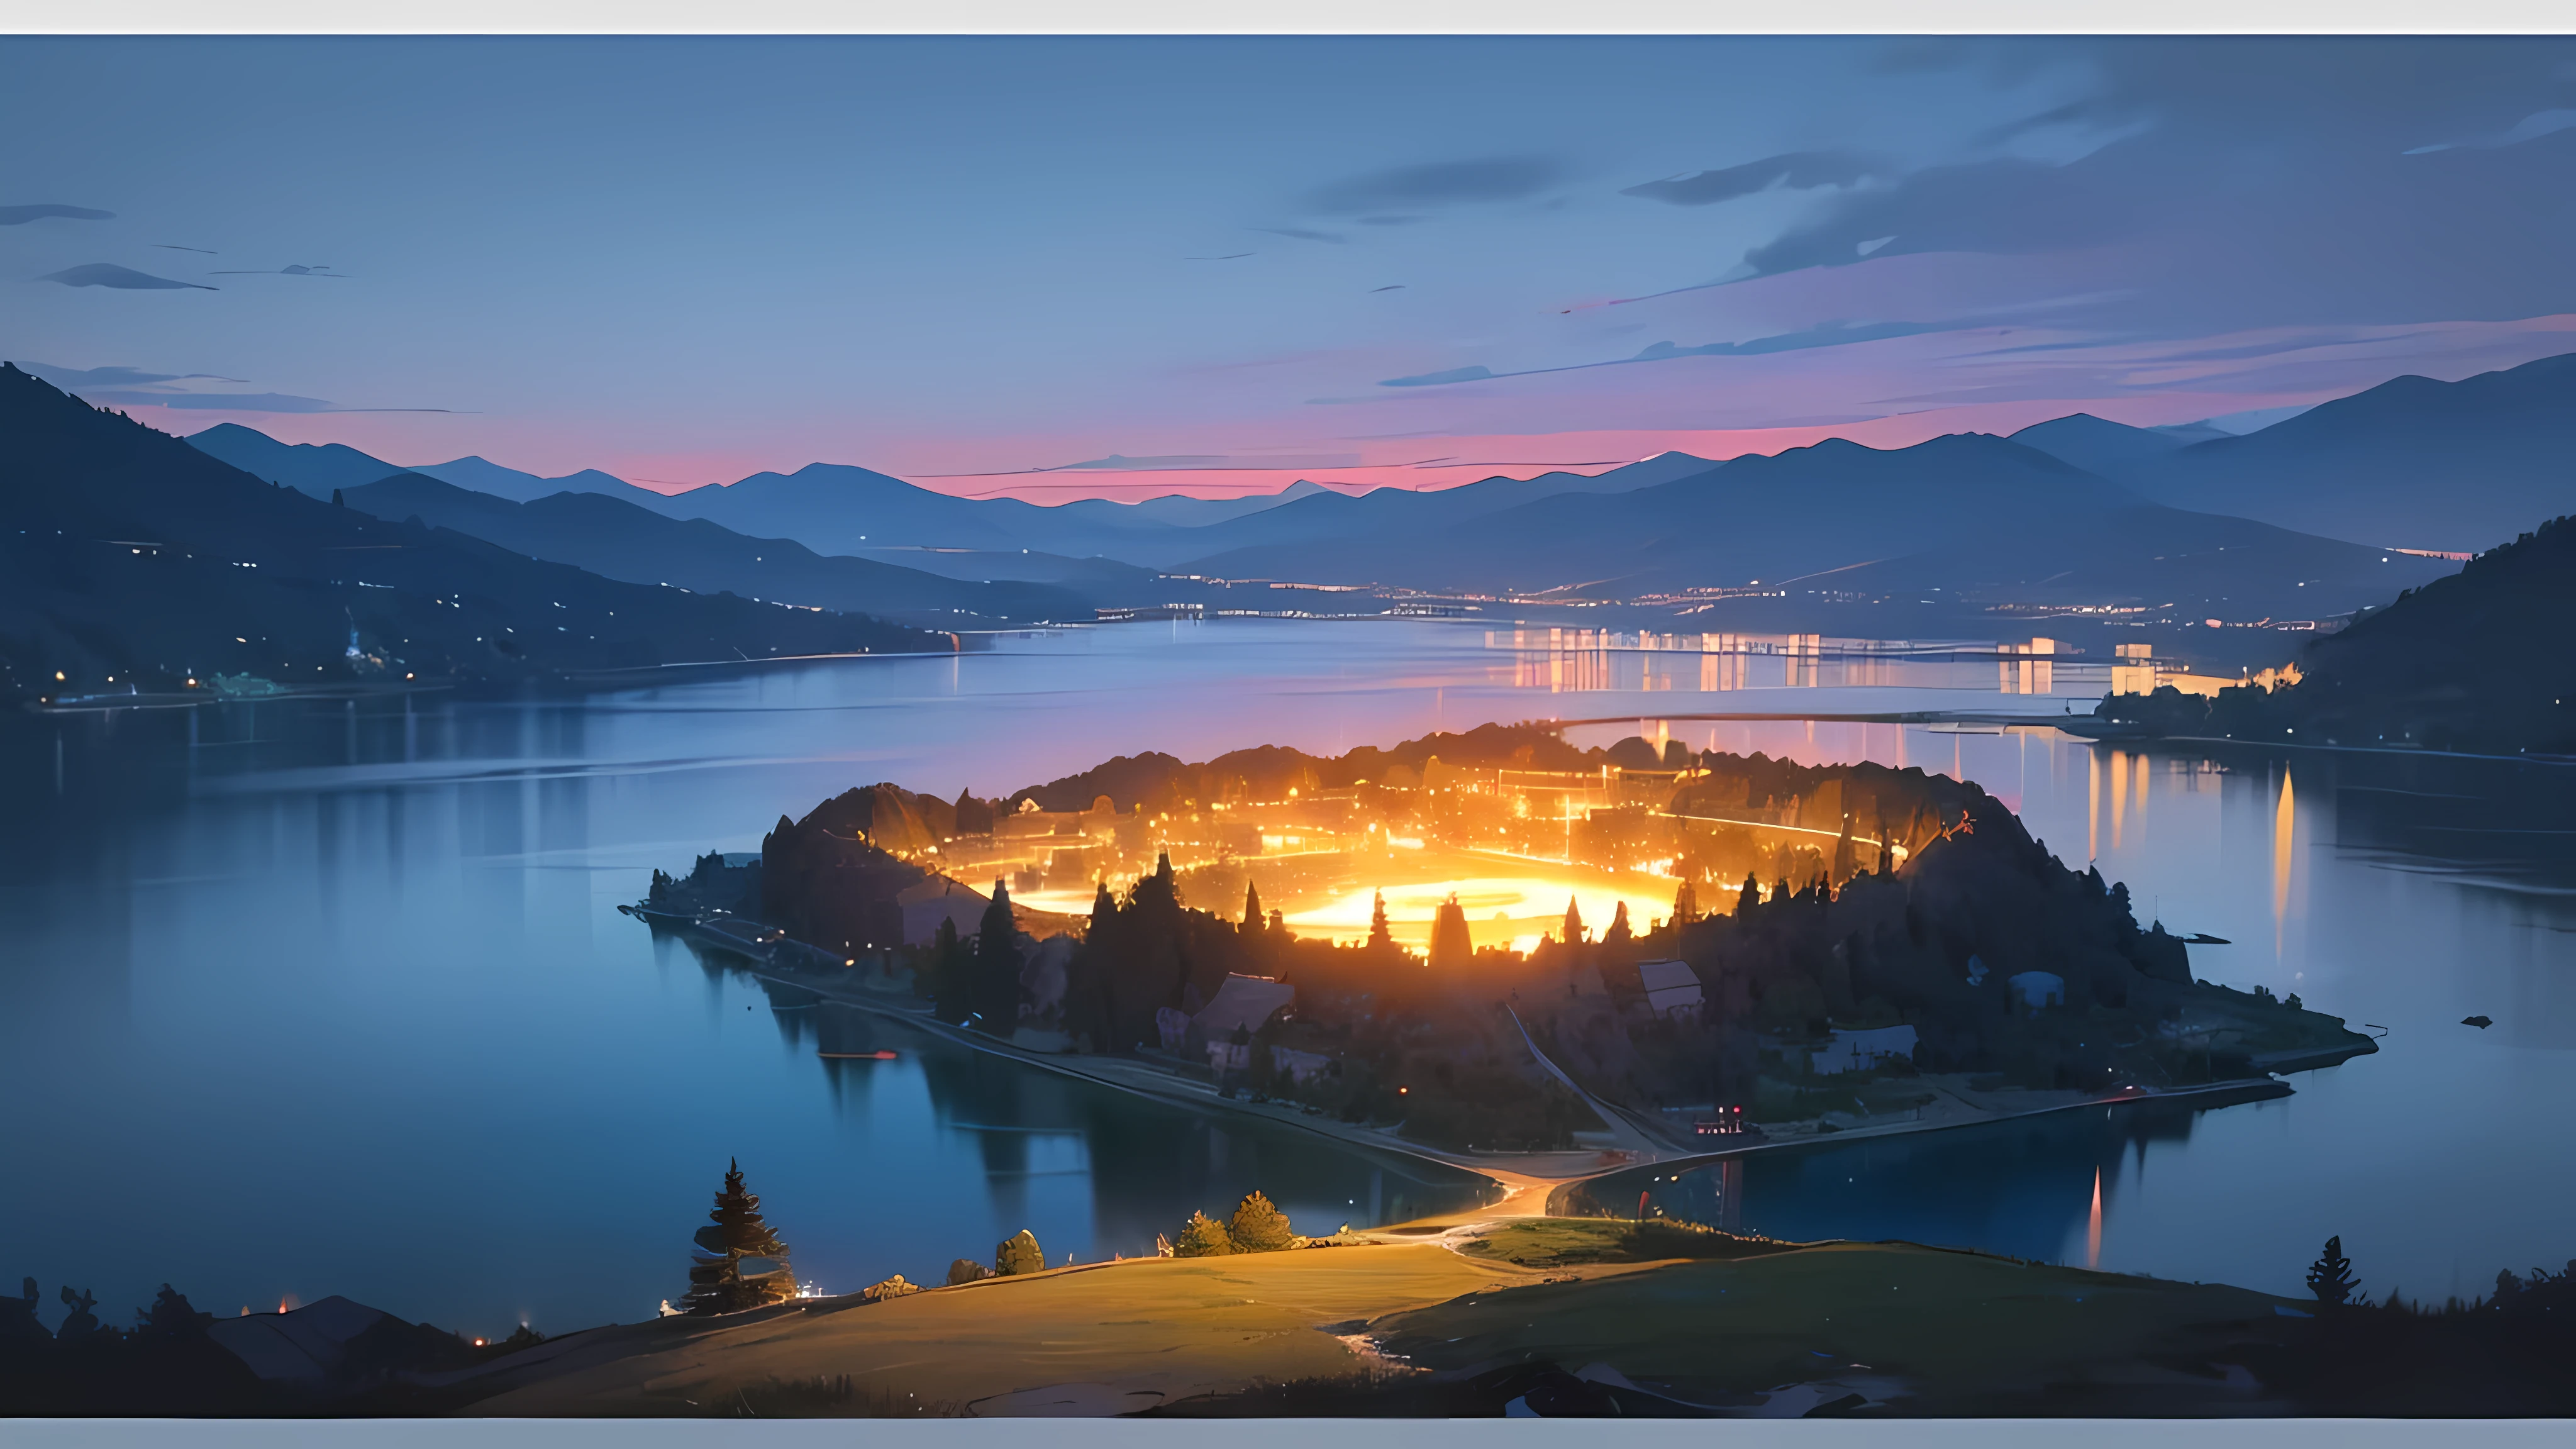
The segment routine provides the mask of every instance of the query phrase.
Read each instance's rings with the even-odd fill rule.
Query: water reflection
[[[2105,1220],[2145,1174],[2150,1144],[2180,1147],[2215,1109],[2249,1114],[2283,1093],[2276,1087],[2235,1094],[2218,1103],[2149,1103],[2115,1109],[2082,1109],[1978,1127],[1847,1143],[1762,1149],[1680,1170],[1647,1166],[1599,1180],[1573,1202],[1581,1210],[1627,1216],[1645,1213],[1798,1241],[1903,1239],[1935,1246],[1975,1248],[2029,1259],[2103,1266]]]
[[[1174,1205],[1219,1215],[1256,1188],[1268,1194],[1303,1230],[1322,1234],[1343,1226],[1375,1226],[1469,1206],[1491,1194],[1486,1179],[1401,1154],[1358,1149],[1291,1127],[1192,1113],[965,1048],[893,1018],[824,1000],[808,990],[753,975],[736,957],[683,947],[710,977],[735,976],[765,997],[782,1043],[822,1062],[824,1082],[842,1112],[864,1114],[868,1098],[885,1078],[917,1073],[938,1129],[973,1147],[995,1222],[1039,1221],[1029,1180],[1053,1175],[1079,1179],[1089,1188],[1087,1227],[1059,1226],[1048,1247],[1092,1256],[1151,1254],[1157,1236],[1177,1233]]]
[[[1440,1202],[1442,1185],[1299,1132],[1242,1130],[933,1044],[766,988],[651,935],[612,908],[705,849],[748,850],[776,817],[870,779],[990,795],[1150,748],[1197,759],[1263,741],[1323,752],[1552,712],[1544,684],[1515,685],[1478,627],[1232,622],[1087,631],[961,658],[888,660],[649,685],[607,697],[242,702],[200,710],[0,721],[0,902],[0,1137],[23,1170],[0,1176],[0,1272],[91,1284],[108,1304],[142,1304],[162,1280],[217,1305],[337,1292],[474,1331],[634,1317],[674,1290],[720,1163],[739,1154],[809,1275],[832,1287],[927,1273],[1031,1225],[1054,1255],[1142,1251],[1181,1217],[1260,1185],[1306,1224],[1394,1220]],[[2576,1197],[2576,773],[2528,764],[2365,755],[2116,751],[2043,730],[1687,717],[1779,708],[1764,656],[1657,651],[1677,685],[1589,696],[1585,744],[1633,734],[1817,763],[1868,758],[1977,780],[2074,865],[2090,859],[2168,927],[2236,942],[2192,949],[2197,976],[2283,992],[2386,1034],[2380,1055],[2295,1079],[2297,1095],[2107,1145],[2074,1119],[1749,1159],[1736,1209],[1765,1231],[1959,1240],[2035,1257],[2086,1256],[2098,1170],[2103,1266],[2292,1291],[2325,1235],[2341,1234],[2369,1289],[2440,1293],[2573,1253],[2562,1205]],[[1995,708],[1999,663],[1869,659],[1871,684],[1799,687],[1804,709]],[[550,1242],[534,1260],[490,1251],[494,1202]],[[898,1051],[895,1062],[823,1059],[827,1045]],[[298,1201],[298,1233],[274,1231],[279,1192]],[[1749,673],[1699,696],[1710,665]]]

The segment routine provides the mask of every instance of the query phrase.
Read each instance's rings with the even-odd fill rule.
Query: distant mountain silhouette
[[[1378,514],[1366,530],[1338,530],[1310,545],[1267,543],[1194,560],[1192,572],[1343,584],[1376,581],[1433,589],[1538,591],[1583,584],[1625,594],[1781,579],[1911,554],[1944,542],[2011,531],[2048,514],[2100,513],[2140,502],[2125,489],[2031,449],[1985,435],[1952,435],[1902,450],[1878,450],[1837,438],[1770,457],[1748,456],[1655,486],[1607,495],[1553,491],[1525,500],[1512,495],[1526,486],[1499,479],[1450,493],[1411,495],[1381,491],[1364,499],[1314,500],[1275,512],[1279,520],[1335,502]],[[1474,509],[1480,489],[1504,506]]]
[[[546,478],[492,463],[476,455],[407,470],[459,487],[520,502],[527,502],[561,493],[603,494],[648,507],[647,499],[658,499],[664,496],[596,469],[584,469],[564,477]]]
[[[1182,495],[1164,495],[1128,505],[1139,516],[1176,527],[1199,527],[1254,513],[1318,493],[1332,491],[1315,482],[1301,479],[1273,492],[1248,494],[1231,499],[1203,499]]]
[[[959,628],[1092,618],[1093,598],[1081,592],[1039,584],[969,582],[869,559],[819,556],[792,540],[747,538],[703,519],[669,519],[619,497],[567,491],[523,503],[458,487],[421,473],[405,473],[346,492],[347,505],[393,521],[416,517],[539,559],[571,564],[609,578],[649,584],[669,583],[701,593],[729,592],[758,600],[872,614],[911,623]]]
[[[156,684],[244,672],[290,684],[347,679],[355,674],[472,680],[775,655],[954,648],[953,638],[866,618],[609,580],[564,564],[543,563],[450,530],[393,523],[265,482],[175,438],[79,401],[11,366],[0,365],[0,689],[17,695]]]
[[[2112,477],[2125,468],[2166,455],[2196,443],[2226,438],[2231,435],[2202,423],[2157,427],[2138,427],[2113,422],[2084,412],[2027,427],[2008,436],[2013,441],[2036,449],[2084,470]]]
[[[2243,437],[2202,443],[2126,467],[2116,475],[2157,501],[2177,507],[2230,512],[2300,530],[2394,547],[2478,552],[2506,541],[2538,519],[2576,511],[2576,353],[2450,382],[2409,375],[2315,408]]]
[[[1556,471],[1524,480],[1498,476],[1467,484],[1419,491],[1398,487],[1381,487],[1352,495],[1319,488],[1299,500],[1251,515],[1182,532],[1100,541],[1097,552],[1139,564],[1207,573],[1205,560],[1234,557],[1238,550],[1304,545],[1311,552],[1346,540],[1355,548],[1375,548],[1390,541],[1389,530],[1442,529],[1548,497],[1631,493],[1724,466],[1685,454],[1674,452],[1592,476]],[[1020,515],[1013,521],[1023,528],[1039,526]],[[1409,534],[1419,544],[1437,535]]]
[[[355,488],[406,470],[342,444],[286,444],[241,424],[224,423],[188,436],[185,443],[263,481],[280,484],[326,501],[335,489]]]
[[[1711,586],[1792,585],[1807,591],[1900,596],[1906,605],[2128,603],[2209,611],[2231,620],[2322,617],[2350,610],[2447,571],[2448,566],[2227,517],[2155,507],[2122,486],[2007,439],[1954,434],[1902,449],[1881,450],[1838,439],[1768,457],[1749,456],[1671,483],[1610,496],[1558,494],[1447,525],[1435,494],[1417,499],[1421,514],[1360,536],[1343,534],[1304,544],[1247,547],[1192,562],[1192,573],[1337,584],[1378,583],[1447,592],[1535,594],[1560,588],[1625,598]]]
[[[1014,498],[968,499],[862,468],[817,463],[790,474],[763,472],[736,482],[663,495],[594,469],[548,479],[473,456],[408,469],[342,445],[289,445],[240,424],[225,424],[190,437],[189,443],[246,471],[321,498],[408,472],[523,504],[564,492],[605,495],[672,519],[705,519],[743,537],[790,539],[823,556],[862,556],[964,578],[1072,583],[1083,574],[1091,587],[1139,581],[1141,575],[1035,563],[1016,568],[1000,562],[1004,554],[1053,555],[1066,560],[1101,559],[1149,572],[1236,547],[1368,534],[1392,521],[1435,517],[1451,523],[1556,493],[1621,493],[1704,471],[1717,465],[1676,451],[1594,476],[1557,471],[1524,480],[1501,477],[1429,491],[1384,487],[1353,495],[1304,479],[1270,493],[1215,500],[1168,495],[1130,504],[1100,498],[1045,505]],[[992,556],[992,570],[968,574],[888,556],[890,550],[971,550]]]
[[[671,496],[661,510],[679,518],[705,518],[746,536],[792,538],[819,553],[849,555],[876,543],[975,548],[1017,548],[1028,542],[996,522],[988,505],[918,487],[890,476],[853,466],[815,463],[787,475],[765,471],[730,485],[704,487]]]

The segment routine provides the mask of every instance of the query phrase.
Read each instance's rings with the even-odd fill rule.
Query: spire
[[[1264,926],[1264,914],[1256,886],[1248,880],[1242,926],[1246,932],[1257,932]]]
[[[1585,929],[1578,903],[1571,895],[1563,923],[1563,941],[1569,945],[1580,944],[1585,938]]]

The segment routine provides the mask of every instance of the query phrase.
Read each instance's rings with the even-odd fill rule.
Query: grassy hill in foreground
[[[258,480],[172,437],[70,397],[14,367],[0,363],[0,696],[179,687],[223,672],[305,685],[364,677],[431,680],[509,679],[680,662],[833,653],[951,650],[955,640],[876,619],[614,581],[566,565],[543,563],[450,530],[395,524]]]
[[[1091,1416],[1560,1417],[2566,1415],[2576,1404],[2567,1376],[2570,1274],[2500,1275],[2494,1296],[2438,1309],[2357,1299],[2350,1306],[1894,1242],[1790,1244],[1669,1223],[1468,1214],[1283,1250],[1072,1265],[894,1295],[809,1298],[717,1317],[673,1316],[473,1349],[436,1330],[387,1320],[355,1343],[336,1377],[300,1387],[253,1378],[185,1324],[81,1344],[0,1338],[0,1414],[132,1413],[565,1418]]]

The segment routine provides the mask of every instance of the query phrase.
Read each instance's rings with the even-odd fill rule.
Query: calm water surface
[[[726,1158],[739,1156],[806,1278],[843,1292],[893,1272],[932,1277],[1026,1225],[1056,1258],[1149,1250],[1154,1233],[1261,1186],[1308,1228],[1393,1220],[1469,1201],[1473,1185],[1432,1167],[1348,1151],[1309,1133],[1208,1121],[933,1043],[709,967],[613,911],[702,849],[753,849],[769,824],[855,783],[996,794],[1149,748],[1195,758],[1262,742],[1326,751],[1500,719],[1618,719],[1578,738],[1646,732],[1817,761],[1866,757],[1967,775],[2016,805],[2063,859],[2092,858],[2170,926],[2232,939],[2193,953],[2199,975],[2286,992],[2389,1032],[2379,1055],[2295,1079],[2296,1097],[2205,1113],[2094,1115],[1756,1158],[1742,1176],[1742,1221],[1782,1235],[1900,1236],[2290,1291],[2325,1235],[2339,1232],[2369,1286],[2439,1294],[2576,1253],[2576,1152],[2569,791],[2551,772],[2514,765],[2295,754],[2213,761],[2112,751],[2040,729],[1978,734],[1876,724],[1699,722],[1694,713],[2018,708],[2048,714],[2102,687],[2061,666],[2050,695],[1999,695],[1993,663],[1881,663],[1808,672],[1597,654],[1558,660],[1489,649],[1481,627],[1233,621],[1115,628],[1005,640],[989,655],[827,664],[731,679],[683,678],[583,700],[280,701],[0,724],[7,927],[0,968],[0,1274],[84,1285],[122,1312],[166,1279],[221,1312],[334,1293],[473,1332],[637,1318],[684,1286],[688,1242]],[[823,1061],[816,1047],[893,1047],[893,1063]],[[1664,1188],[1684,1212],[1705,1183]]]

